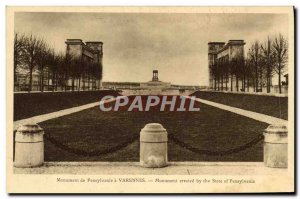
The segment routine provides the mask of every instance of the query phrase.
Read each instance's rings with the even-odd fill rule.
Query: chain
[[[116,146],[112,147],[111,148],[97,151],[93,151],[89,152],[83,150],[72,148],[69,146],[55,139],[51,136],[48,134],[44,134],[44,137],[54,145],[59,148],[71,153],[82,156],[86,156],[90,157],[104,155],[110,154],[120,150],[126,147],[131,144],[139,138],[139,136],[138,134],[132,137],[125,142],[122,143]]]
[[[57,147],[62,149],[66,151],[77,155],[86,156],[90,157],[95,156],[105,155],[116,152],[126,147],[131,144],[139,138],[139,137],[138,133],[137,135],[133,136],[125,142],[122,143],[114,147],[107,149],[97,151],[93,151],[89,152],[83,150],[72,148],[69,146],[55,139],[51,136],[49,134],[45,134],[44,137]],[[230,154],[238,153],[247,149],[255,145],[259,142],[264,139],[264,135],[260,135],[254,138],[250,141],[240,146],[231,149],[220,151],[212,151],[203,149],[199,149],[192,146],[186,143],[181,141],[171,134],[168,135],[169,139],[173,141],[176,144],[186,149],[195,153],[208,155],[215,156],[229,155]]]
[[[172,135],[169,134],[169,139],[173,141],[176,144],[186,149],[195,153],[209,155],[214,156],[218,156],[227,155],[240,152],[245,150],[255,145],[259,142],[264,139],[264,135],[260,135],[256,137],[250,141],[242,145],[235,148],[222,151],[213,151],[201,149],[196,148],[184,142],[183,142],[176,138]]]

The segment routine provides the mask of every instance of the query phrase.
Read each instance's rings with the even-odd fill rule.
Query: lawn
[[[14,93],[14,121],[31,117],[38,115],[49,113],[60,110],[64,109],[78,106],[94,102],[99,101],[103,96],[108,95],[118,96],[119,95],[116,91],[106,90],[101,91],[85,91],[77,92],[79,91],[71,92],[48,92],[40,93],[42,92],[36,93]]]
[[[288,97],[263,96],[261,95],[242,94],[228,93],[216,92],[202,91],[198,91],[191,95],[204,99],[223,104],[256,112],[261,113],[279,118],[287,120],[288,118]]]
[[[148,112],[130,112],[126,111],[126,107],[117,112],[112,111],[108,112],[100,111],[99,107],[96,107],[66,116],[41,123],[40,126],[53,138],[69,148],[76,150],[81,150],[87,153],[92,153],[99,150],[108,150],[128,141],[133,137],[138,138],[140,131],[147,123],[156,122],[161,123],[167,130],[169,134],[195,148],[213,151],[221,151],[234,148],[248,142],[261,134],[268,125],[236,114],[219,109],[203,104],[197,103],[201,110],[198,112],[175,112],[167,111],[161,112],[156,109],[152,109]],[[73,154],[57,147],[46,139],[45,142],[45,161],[139,161],[139,143],[138,139],[133,142],[124,148],[113,153],[105,155],[90,156]],[[216,156],[194,153],[177,145],[170,140],[168,144],[168,153],[169,161],[263,161],[263,152],[262,141],[252,147],[241,152],[222,156]]]

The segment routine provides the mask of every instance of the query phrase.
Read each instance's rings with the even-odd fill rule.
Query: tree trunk
[[[269,78],[268,78],[268,74],[267,74],[267,93],[269,93]],[[268,73],[268,72],[267,72]]]
[[[88,90],[90,90],[90,75],[88,75]]]
[[[269,76],[271,76],[270,73],[270,67],[268,63],[267,74],[267,93],[270,93],[270,81],[271,77]]]
[[[239,79],[237,75],[236,76],[236,91],[239,91]]]
[[[55,91],[57,91],[58,85],[57,73],[55,73]]]
[[[213,87],[215,91],[216,89],[216,78],[215,76],[213,81],[215,82],[213,83],[214,85]]]
[[[41,88],[40,89],[42,93],[44,90],[44,69],[43,71],[44,67],[42,67],[41,70],[41,84],[40,82]]]
[[[85,82],[86,78],[85,75],[83,75],[82,80],[82,89],[85,90],[85,88],[86,80]]]
[[[223,74],[221,77],[221,89],[223,92]]]
[[[93,77],[92,85],[92,89],[95,90],[96,90],[96,81]]]
[[[18,56],[16,52],[15,54],[14,57],[15,55],[14,64],[14,85],[16,85],[17,81],[17,76],[16,71],[17,67],[17,63],[16,63],[18,58],[16,57]]]
[[[260,72],[260,88],[262,91],[263,87],[263,82],[262,69]]]
[[[226,90],[227,92],[228,88],[228,74],[226,74],[226,81],[225,79],[226,83],[225,81]]]
[[[74,91],[74,87],[75,81],[74,75],[72,78],[72,91]]]
[[[281,66],[279,63],[279,69],[278,73],[279,71],[278,76],[278,82],[279,88],[279,92],[281,95]]]
[[[244,71],[243,84],[243,90],[245,93],[246,89],[246,73]]]
[[[47,72],[47,88],[48,92],[50,89],[50,85],[48,84],[50,84],[50,80],[49,69]]]
[[[220,79],[218,75],[218,91],[220,91]]]
[[[256,64],[255,69],[255,92],[259,91],[258,90],[258,69]]]
[[[81,76],[79,76],[79,77],[78,81],[79,79],[78,86],[78,91],[80,91],[81,87],[80,89],[81,83]]]
[[[51,91],[54,91],[54,77],[55,79],[54,74],[52,71],[52,78]]]
[[[249,92],[249,77],[247,77],[247,92]]]
[[[231,91],[233,91],[233,75],[231,73],[231,79],[230,77],[231,81],[230,79],[231,83]]]
[[[30,74],[29,85],[28,92],[31,92],[32,90],[32,78],[33,68],[34,67],[30,66]]]
[[[68,83],[69,77],[68,75],[65,75],[64,83],[65,85],[65,91],[69,90],[68,89],[68,85],[69,87]]]
[[[244,82],[244,78],[240,79],[243,81],[241,83],[243,84],[241,86],[243,87],[241,89],[243,93],[245,85]]]

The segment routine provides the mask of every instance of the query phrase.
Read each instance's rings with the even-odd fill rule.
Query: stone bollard
[[[167,143],[168,139],[167,132],[161,124],[157,123],[149,123],[141,130],[140,135],[140,165],[144,167],[152,168],[156,168],[163,167],[167,166],[168,157],[167,156]]]
[[[265,130],[264,134],[265,138],[264,139],[264,162],[265,166],[269,167],[278,168],[287,168],[288,164],[288,134],[287,127],[284,125],[271,125]]]
[[[44,161],[44,145],[43,136],[44,132],[43,130],[39,125],[35,124],[27,124],[29,125],[24,125],[18,128],[18,129],[15,136],[15,155],[14,166],[17,167],[23,168],[30,167],[37,167],[42,165]]]

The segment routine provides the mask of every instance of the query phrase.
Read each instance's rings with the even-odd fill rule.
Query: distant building
[[[18,69],[16,72],[16,78],[14,81],[15,91],[27,91],[29,87],[30,77],[28,71],[26,71],[22,69]],[[40,75],[38,71],[33,71],[32,76],[32,91],[38,91],[40,88]],[[45,85],[47,84],[46,79],[44,81]]]
[[[80,39],[68,39],[65,41],[66,45],[66,54],[72,55],[72,58],[77,58],[89,63],[94,63],[99,65],[99,67],[102,67],[103,53],[103,42],[99,41],[94,41],[84,42]],[[59,91],[66,90],[71,90],[73,86],[72,85],[72,80],[67,78],[66,82],[63,82],[63,86],[58,84],[58,79],[55,83],[51,73],[46,67],[43,72],[43,91],[51,91],[55,90]],[[74,81],[74,90],[85,90],[100,89],[102,86],[101,74],[98,78],[82,76],[81,78]],[[14,91],[29,91],[29,71],[24,66],[17,68],[16,75],[14,82]],[[32,91],[41,91],[41,71],[37,70],[36,67],[32,74]]]
[[[215,80],[213,75],[213,71],[212,71],[215,64],[219,61],[219,62],[223,62],[235,60],[244,60],[244,47],[245,43],[244,40],[229,40],[228,43],[222,42],[209,42],[208,45],[208,52],[209,82],[209,86],[210,88],[214,88]],[[223,82],[224,86],[226,82]],[[228,79],[229,79],[230,82],[230,76]]]
[[[241,76],[237,78],[234,73],[235,72],[231,73],[230,70],[232,66],[239,67],[243,67],[245,63],[244,47],[245,43],[244,40],[229,40],[227,43],[223,42],[208,42],[208,56],[209,78],[209,89],[212,89],[220,91],[233,91],[256,92],[260,92],[267,93],[267,89],[266,82],[263,81],[262,78],[258,78],[258,87],[255,87],[253,81],[249,81],[249,79],[243,81],[243,77]],[[270,88],[270,93],[279,93],[278,79],[275,74],[275,82],[272,76]],[[285,81],[281,81],[281,93],[288,93],[288,74],[283,75]],[[229,66],[228,68],[225,66]]]
[[[66,53],[72,55],[72,57],[81,59],[88,62],[93,63],[99,64],[99,67],[102,67],[103,61],[102,63],[103,57],[103,42],[99,41],[93,41],[85,42],[85,43],[80,39],[67,39],[65,43],[66,43]],[[92,85],[92,88],[97,88],[98,90],[101,86],[101,77],[95,80],[93,79],[88,80],[88,79],[84,77],[80,79],[80,83],[78,79],[75,83],[75,87],[79,86],[84,89],[92,89],[88,87],[90,86],[88,85]]]

